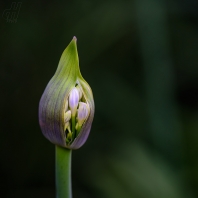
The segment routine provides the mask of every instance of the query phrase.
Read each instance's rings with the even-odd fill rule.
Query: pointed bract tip
[[[73,38],[74,41],[77,41],[77,39],[75,35]]]

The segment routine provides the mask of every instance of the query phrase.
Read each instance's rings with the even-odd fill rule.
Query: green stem
[[[56,145],[56,162],[55,166],[56,176],[56,190],[57,198],[72,198],[72,193],[71,174],[71,162],[72,150],[67,149]]]

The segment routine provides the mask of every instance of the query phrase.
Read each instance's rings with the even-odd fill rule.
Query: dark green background
[[[72,170],[73,190],[74,198],[178,198],[191,198],[198,197],[198,66],[198,2],[193,0],[109,0],[93,1],[89,0],[63,1],[23,1],[16,23],[9,23],[1,16],[0,37],[1,44],[0,67],[0,86],[1,90],[0,105],[1,112],[0,131],[0,192],[3,198],[26,198],[55,197],[54,164],[54,146],[43,137],[38,122],[38,104],[44,89],[56,70],[61,54],[74,35],[78,38],[78,48],[81,72],[83,76],[92,88],[94,96],[96,108],[95,116],[91,132],[87,142],[81,149],[73,152]],[[11,1],[1,1],[0,5],[1,13],[11,7]]]

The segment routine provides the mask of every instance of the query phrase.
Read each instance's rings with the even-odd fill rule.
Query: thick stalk
[[[71,174],[71,162],[72,150],[67,149],[56,145],[56,161],[55,165],[56,177],[56,192],[57,198],[72,198],[72,193]]]

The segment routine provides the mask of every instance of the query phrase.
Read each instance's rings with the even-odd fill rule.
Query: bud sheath
[[[75,36],[63,53],[59,62],[58,67],[54,75],[48,84],[41,98],[39,105],[39,121],[41,129],[43,134],[48,140],[57,145],[67,148],[72,149],[76,149],[80,147],[84,144],[88,137],[91,127],[93,119],[94,113],[94,102],[92,92],[90,87],[86,81],[83,78],[80,72],[78,56],[76,44],[76,38]],[[76,125],[78,125],[78,129],[76,129]]]

